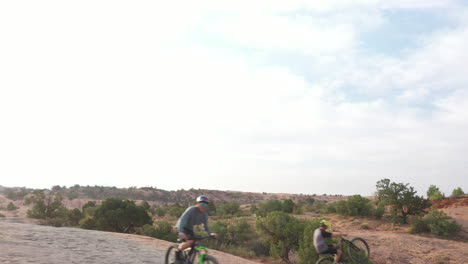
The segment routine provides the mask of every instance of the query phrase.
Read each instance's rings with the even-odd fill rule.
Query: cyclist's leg
[[[337,253],[336,253],[334,258],[336,263],[340,263],[343,253],[342,250],[338,249],[337,248]]]
[[[178,247],[181,252],[182,252],[186,249],[192,246],[195,242],[194,240],[187,240],[179,244],[179,247]]]
[[[194,245],[195,241],[190,238],[194,237],[194,233],[192,232],[188,232],[186,233],[179,233],[178,235],[179,237],[183,242],[179,244],[179,249],[181,252],[190,247],[193,245]]]

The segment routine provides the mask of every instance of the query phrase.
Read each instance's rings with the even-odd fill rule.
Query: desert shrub
[[[168,211],[167,208],[166,208],[159,206],[154,206],[151,209],[151,213],[152,211],[153,215],[159,216],[157,217],[162,217],[166,215],[167,211]]]
[[[433,208],[431,208],[430,212],[424,218],[424,219],[427,223],[429,226],[431,233],[433,233],[439,235],[447,236],[455,233],[461,230],[461,226],[444,213]]]
[[[381,219],[383,216],[385,212],[385,208],[382,206],[376,206],[378,207],[374,208],[372,214],[375,219]]]
[[[3,218],[6,216],[0,213],[0,217],[4,217]]]
[[[7,206],[6,210],[7,209],[9,211],[13,211],[18,209],[17,205],[16,207],[11,201]]]
[[[282,211],[283,207],[281,201],[277,200],[271,200],[264,203],[259,204],[258,208],[255,212],[257,216],[264,217],[271,212],[280,211]]]
[[[218,205],[216,208],[216,215],[221,216],[225,218],[228,218],[237,217],[241,216],[242,212],[240,208],[240,204],[236,202],[228,202],[219,204]]]
[[[427,196],[429,200],[439,200],[445,198],[444,194],[439,190],[439,188],[434,185],[430,185],[430,186],[427,192]]]
[[[337,213],[341,215],[348,216],[370,216],[373,212],[373,208],[369,199],[364,198],[359,195],[354,195],[347,200],[343,200],[332,203],[327,205],[325,212],[328,213]]]
[[[175,242],[177,239],[177,235],[173,229],[173,228],[172,224],[166,221],[159,221],[155,223],[153,224],[155,225],[148,224],[144,225],[141,229],[138,230],[138,234],[152,237],[168,241]]]
[[[172,205],[167,208],[167,210],[170,216],[177,218],[179,218],[184,212],[187,208],[182,206],[177,203],[173,205]]]
[[[80,221],[80,227],[84,229],[88,229],[92,230],[96,229],[96,220],[93,218],[85,218]]]
[[[90,201],[86,203],[82,208],[83,217],[90,217],[94,216],[96,210],[98,206],[95,201]]]
[[[421,216],[416,216],[410,220],[410,224],[411,224],[409,229],[410,233],[421,233],[430,232],[430,229],[428,225]]]
[[[448,236],[456,233],[461,230],[461,226],[444,213],[444,212],[431,208],[428,214],[423,217],[417,217],[411,222],[410,232],[415,233],[430,232],[434,234],[444,236]]]
[[[25,199],[25,205],[33,204],[33,208],[27,211],[27,216],[31,218],[42,219],[52,219],[57,218],[62,220],[66,218],[67,210],[62,203],[63,197],[58,193],[46,193],[41,190],[36,190],[32,196]]]
[[[366,223],[362,223],[360,226],[361,229],[370,229],[369,224],[365,222]]]
[[[263,240],[259,239],[255,239],[246,244],[246,247],[250,249],[256,256],[269,256],[269,251],[270,247],[269,243]]]
[[[82,212],[78,209],[76,208],[72,210],[69,210],[67,213],[67,225],[74,226],[78,226],[80,221],[84,216]]]
[[[290,262],[289,257],[289,252],[293,250],[297,250],[299,246],[299,240],[304,231],[304,224],[296,218],[284,212],[272,212],[263,218],[258,218],[256,224],[257,230],[262,238],[268,241],[270,245],[270,255],[273,257],[278,257],[288,263]]]
[[[252,228],[245,219],[243,219],[236,221],[217,221],[212,224],[211,225],[210,229],[218,234],[217,240],[210,242],[216,248],[220,249],[229,245],[233,245],[240,246],[245,245],[245,243],[255,238],[255,233]]]
[[[455,188],[452,193],[451,197],[455,198],[460,196],[464,195],[464,191],[459,187],[457,188]]]
[[[12,189],[6,189],[4,192],[4,193],[8,199],[16,201],[16,200],[20,200],[24,199],[25,196],[32,192],[32,190],[31,189],[21,188],[16,188]]]
[[[137,206],[133,201],[114,198],[108,198],[99,206],[97,208],[94,215],[95,223],[95,228],[99,230],[106,231],[126,233],[130,233],[134,232],[136,228],[144,226],[146,224],[152,224],[152,221],[146,210],[141,206]]]
[[[291,199],[287,199],[283,201],[282,207],[282,211],[286,213],[294,213],[292,212],[296,209],[296,205]]]

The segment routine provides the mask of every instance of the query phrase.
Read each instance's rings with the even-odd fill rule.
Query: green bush
[[[461,230],[461,226],[458,224],[443,212],[437,210],[433,208],[431,208],[430,212],[424,217],[426,222],[429,226],[431,233],[433,233],[439,235],[447,236],[455,233]]]
[[[141,206],[137,206],[133,201],[114,198],[108,198],[96,209],[94,216],[95,222],[95,228],[99,230],[106,231],[126,233],[133,233],[138,227],[142,227],[146,224],[152,224],[152,221],[146,210]]]
[[[62,195],[58,193],[51,192],[46,194],[43,190],[38,190],[33,192],[33,195],[24,200],[26,205],[33,204],[33,208],[27,211],[27,216],[30,218],[42,219],[46,219],[50,220],[53,225],[58,226],[62,226],[59,223],[66,221],[67,210],[62,203],[63,199]]]
[[[376,219],[381,219],[383,216],[385,212],[385,208],[383,206],[380,206],[376,207],[373,211],[373,217]]]
[[[445,198],[444,194],[439,190],[439,188],[434,185],[430,185],[430,186],[427,192],[427,196],[429,200],[439,200]]]
[[[69,210],[67,213],[67,225],[74,226],[78,226],[80,221],[84,216],[82,212],[78,209],[76,208],[72,210]]]
[[[452,193],[451,197],[455,198],[460,196],[464,195],[464,191],[459,187],[457,188],[455,188]]]
[[[448,236],[456,233],[461,230],[461,226],[444,213],[433,208],[432,207],[428,214],[423,217],[417,217],[413,219],[410,228],[410,232],[417,233],[430,232],[434,234],[444,236]]]
[[[430,229],[428,225],[421,216],[416,216],[410,220],[410,224],[411,224],[409,229],[410,233],[421,233],[430,232]]]
[[[218,204],[218,206],[216,208],[216,215],[226,218],[238,217],[242,215],[242,212],[240,208],[240,204],[236,202],[225,202],[227,203]]]
[[[354,195],[347,200],[343,200],[339,201],[329,204],[326,208],[326,213],[337,213],[341,215],[348,216],[369,216],[373,214],[373,208],[369,199],[364,198],[359,195]]]
[[[255,253],[256,256],[269,256],[269,252],[270,246],[268,242],[260,239],[255,239],[246,244],[246,247],[250,249],[251,251]]]
[[[283,204],[278,200],[270,200],[265,203],[263,203],[259,204],[258,208],[255,212],[257,216],[264,217],[266,217],[269,213],[277,211],[282,211],[283,209]]]
[[[0,217],[4,217],[3,218],[6,216],[0,213]]]
[[[300,221],[296,218],[284,212],[271,212],[264,218],[258,218],[256,224],[257,230],[262,238],[268,241],[270,245],[270,255],[273,257],[278,257],[290,264],[289,256],[289,252],[293,250],[297,250],[299,246],[299,241],[304,231],[304,223]]]
[[[177,203],[173,205],[172,205],[167,208],[169,215],[173,217],[178,218],[182,215],[187,208],[182,206]]]
[[[138,234],[152,237],[168,241],[175,242],[177,239],[177,235],[174,230],[172,224],[166,221],[159,221],[155,223],[153,224],[155,225],[147,224],[145,225],[137,232]]]

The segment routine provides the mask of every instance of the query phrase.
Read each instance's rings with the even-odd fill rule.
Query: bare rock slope
[[[160,264],[164,263],[164,257],[166,249],[171,243],[147,237],[87,230],[75,228],[59,228],[30,224],[8,222],[0,219],[0,263],[16,264],[21,263],[52,264],[75,263],[101,264],[110,263],[114,264],[149,263]],[[229,264],[240,263],[256,263],[251,261],[214,251],[209,251],[223,263]]]

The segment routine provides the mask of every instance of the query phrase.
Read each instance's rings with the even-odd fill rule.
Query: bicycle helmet
[[[203,195],[199,196],[198,196],[196,200],[197,203],[203,202],[204,203],[209,203],[209,198],[207,196]]]
[[[328,226],[326,227],[331,228],[331,224],[326,220],[321,220],[320,223],[321,226]]]

